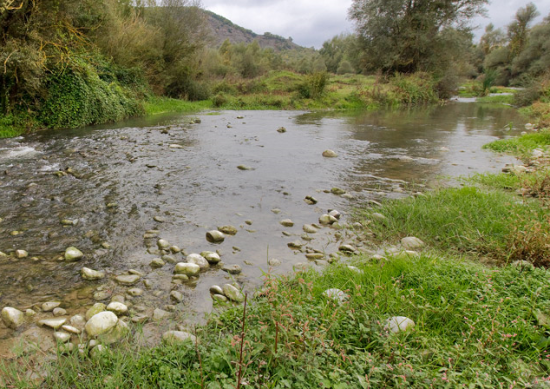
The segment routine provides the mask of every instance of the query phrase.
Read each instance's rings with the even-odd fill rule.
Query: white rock
[[[119,284],[126,286],[131,286],[136,284],[140,281],[141,277],[138,275],[131,274],[133,275],[120,275],[116,277],[115,276],[115,281]]]
[[[207,231],[206,236],[207,240],[212,243],[220,243],[224,241],[225,240],[225,236],[222,232],[215,230],[213,230],[208,232]]]
[[[397,333],[401,331],[405,331],[414,327],[415,325],[414,321],[406,317],[400,316],[395,316],[397,317],[392,317],[387,320],[384,328],[394,333]]]
[[[189,254],[186,258],[186,259],[188,263],[198,265],[202,271],[203,270],[208,269],[210,266],[208,261],[204,257],[199,254],[193,253],[194,254]]]
[[[61,305],[61,303],[59,302],[44,302],[41,307],[43,312],[50,312]]]
[[[425,243],[421,240],[415,237],[406,237],[402,239],[401,240],[401,246],[407,250],[413,250],[421,248],[425,246]]]
[[[67,333],[68,332],[61,331],[57,332],[56,330],[53,335],[55,340],[61,343],[65,343],[69,342],[71,338],[71,334]]]
[[[294,222],[290,219],[284,219],[280,221],[280,223],[281,225],[287,227],[292,227],[294,226]]]
[[[211,294],[218,294],[223,295],[223,290],[220,286],[216,285],[213,285],[209,290]]]
[[[80,250],[75,247],[68,247],[65,252],[64,257],[67,262],[71,262],[80,260],[83,256],[84,255]]]
[[[200,255],[204,257],[210,264],[216,264],[220,262],[221,261],[221,257],[217,253],[209,251],[202,251]]]
[[[115,326],[110,330],[98,336],[98,340],[105,344],[111,344],[115,343],[119,341],[128,334],[129,334],[130,330],[127,324],[123,320],[118,320]]]
[[[104,334],[113,329],[118,323],[118,318],[113,312],[105,311],[97,314],[92,317],[86,324],[85,328],[88,335],[93,337]]]
[[[10,307],[4,307],[1,312],[1,316],[4,323],[8,328],[16,329],[22,325],[25,321],[25,314],[17,309]]]
[[[81,275],[83,279],[88,280],[96,280],[103,279],[105,276],[105,272],[101,271],[92,270],[92,269],[85,267],[81,269]]]
[[[157,245],[160,250],[167,250],[170,248],[170,244],[167,240],[163,239],[159,239],[157,242]]]
[[[200,272],[200,266],[192,263],[179,263],[175,265],[174,273],[177,274],[183,274],[189,276],[195,276],[199,274]]]
[[[65,309],[57,307],[53,310],[53,314],[55,317],[64,316],[68,313],[67,312]]]
[[[228,284],[225,284],[222,288],[225,296],[232,301],[239,303],[243,302],[245,298],[241,291],[232,285]]]
[[[318,229],[314,226],[310,224],[307,224],[303,226],[303,231],[307,233],[314,233],[318,232]]]
[[[102,303],[96,303],[86,312],[85,317],[85,319],[88,320],[98,313],[105,311],[106,306]],[[73,323],[73,319],[75,320],[79,320],[80,322],[81,315],[79,319],[75,315],[71,320],[71,324],[77,327],[78,328],[80,328],[80,327]],[[82,330],[84,327],[81,328]]]
[[[125,304],[117,302],[111,302],[106,308],[107,310],[112,312],[119,316],[126,314],[128,312],[128,308]]]
[[[60,328],[66,323],[67,319],[65,318],[58,318],[54,319],[44,319],[39,321],[38,324],[41,325],[52,328],[52,329],[56,330]]]
[[[336,210],[333,210],[329,212],[329,215],[332,216],[337,219],[340,219],[341,215],[341,213],[340,212]]]
[[[80,331],[78,328],[68,325],[63,325],[61,328],[65,331],[72,334],[76,334],[77,335],[81,333],[81,329]]]
[[[15,253],[16,258],[20,259],[28,257],[28,252],[24,250],[16,250]]]
[[[80,330],[80,331],[84,330],[86,322],[86,318],[81,315],[73,315],[75,316],[71,317],[69,321],[70,325]]]
[[[340,303],[342,303],[348,300],[350,296],[346,294],[346,293],[339,289],[333,288],[330,289],[326,290],[323,293],[326,297]]]
[[[182,344],[185,342],[191,342],[195,343],[197,338],[193,335],[186,332],[180,331],[168,331],[163,334],[162,339],[164,343],[171,344]]]
[[[330,158],[334,158],[338,156],[338,155],[335,151],[328,149],[321,154],[325,157]]]
[[[338,221],[337,220],[337,219],[331,215],[325,214],[319,218],[319,223],[326,225],[332,224]]]

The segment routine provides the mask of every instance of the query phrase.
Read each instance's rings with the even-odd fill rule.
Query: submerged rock
[[[328,214],[323,214],[319,219],[319,223],[324,225],[328,225],[336,223],[338,221],[335,217]]]
[[[6,307],[2,309],[1,314],[2,320],[6,326],[12,329],[16,329],[22,325],[25,321],[25,314],[17,309],[10,307]]]
[[[337,195],[342,195],[346,193],[346,191],[340,188],[335,187],[331,189],[331,193]]]
[[[126,286],[131,286],[136,284],[140,281],[141,277],[138,275],[131,274],[133,275],[122,275],[115,277],[115,280],[118,284]]]
[[[41,307],[42,311],[46,312],[50,312],[61,305],[61,303],[59,302],[44,302]]]
[[[240,274],[242,271],[242,267],[236,264],[232,265],[226,264],[228,265],[223,266],[222,270],[230,274],[235,274],[233,275]]]
[[[312,196],[308,196],[310,195],[306,196],[304,200],[307,204],[312,205],[314,205],[318,203],[318,200]]]
[[[105,278],[105,272],[101,271],[92,270],[92,269],[85,267],[81,269],[81,275],[83,279],[88,280],[97,280]]]
[[[307,224],[303,226],[303,231],[307,233],[316,233],[318,232],[318,228],[311,224]]]
[[[227,226],[222,226],[218,227],[218,231],[228,235],[236,235],[238,231],[236,227],[229,225],[225,225]]]
[[[78,248],[74,247],[68,247],[65,252],[64,257],[67,262],[71,262],[80,260],[84,255]]]
[[[224,294],[223,290],[220,286],[216,285],[213,285],[209,290],[211,294],[219,294],[223,295]]]

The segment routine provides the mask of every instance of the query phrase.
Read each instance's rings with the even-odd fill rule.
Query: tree
[[[350,18],[355,21],[363,52],[363,65],[366,70],[374,71],[380,69],[386,72],[400,72],[433,71],[434,67],[443,69],[448,64],[443,64],[438,59],[442,52],[452,50],[449,44],[461,48],[463,42],[449,41],[449,38],[464,38],[469,29],[467,25],[468,20],[475,16],[484,12],[484,6],[489,0],[354,0],[349,11]],[[457,30],[459,34],[447,33],[451,30]]]
[[[515,19],[512,23],[508,25],[508,30],[509,46],[512,57],[516,57],[523,49],[526,43],[530,24],[534,21],[534,19],[540,15],[536,7],[533,3],[529,3],[524,7],[519,9],[515,15]]]

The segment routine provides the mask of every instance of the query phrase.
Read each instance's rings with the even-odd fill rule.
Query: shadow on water
[[[152,290],[131,301],[152,308],[172,304],[169,295],[174,264],[153,271],[149,264],[159,253],[148,253],[147,244],[154,246],[155,240],[144,240],[145,231],[158,230],[159,236],[184,249],[187,253],[219,250],[225,263],[242,265],[243,275],[231,276],[216,268],[203,273],[197,282],[176,287],[187,297],[176,309],[185,312],[206,312],[212,309],[208,287],[235,280],[250,287],[259,285],[269,257],[283,262],[276,272],[289,272],[298,262],[308,262],[303,253],[289,249],[286,244],[301,238],[303,224],[317,222],[320,215],[330,209],[348,211],[365,200],[404,196],[404,185],[411,182],[427,185],[441,176],[458,176],[475,171],[498,170],[509,158],[496,156],[480,149],[483,143],[520,132],[524,123],[514,110],[501,107],[452,103],[444,106],[395,111],[357,112],[352,114],[289,112],[223,112],[219,114],[169,115],[133,120],[120,124],[57,132],[47,132],[0,142],[0,189],[0,251],[11,253],[17,249],[28,250],[29,259],[0,258],[0,306],[10,305],[23,309],[48,300],[61,300],[70,314],[81,312],[92,303],[98,288],[106,298],[114,294],[124,294],[127,289],[112,282],[113,276],[132,269],[145,273]],[[328,228],[314,235],[308,247],[328,253],[337,251],[338,244],[350,238],[344,233],[340,242]],[[207,243],[205,232],[223,225],[235,225],[239,232],[219,245]],[[70,264],[58,260],[67,246],[76,246],[86,254],[83,260]],[[83,267],[105,270],[108,278],[100,282],[82,281],[79,271]],[[337,186],[349,192],[354,198],[339,197],[325,191]],[[314,196],[320,201],[314,207],[302,201],[306,195]],[[334,149],[339,158],[325,158],[321,155],[324,149]],[[278,222],[289,217],[296,223],[292,228],[284,227]],[[238,165],[247,165],[251,170],[239,170]],[[287,133],[276,132],[279,127],[286,127]],[[184,257],[178,253],[175,260],[183,261]]]

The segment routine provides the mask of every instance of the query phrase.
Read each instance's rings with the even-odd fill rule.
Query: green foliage
[[[327,72],[318,72],[307,76],[303,83],[298,85],[298,92],[302,98],[309,99],[314,99],[320,97],[323,93],[327,84],[329,78]]]
[[[508,139],[498,140],[490,143],[483,146],[483,148],[492,150],[498,152],[505,152],[524,157],[528,157],[532,152],[534,150],[538,148],[550,146],[550,131],[547,130],[536,133],[532,133]]]

